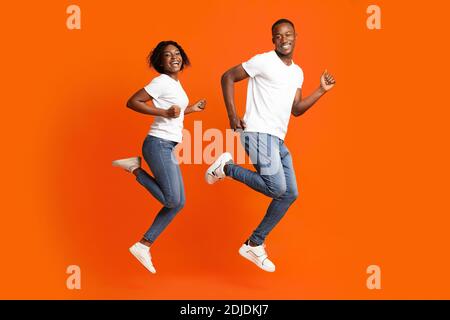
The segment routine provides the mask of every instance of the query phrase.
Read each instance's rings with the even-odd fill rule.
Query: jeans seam
[[[165,173],[167,172],[167,168],[166,168],[164,159],[163,158],[162,151],[159,155],[162,162],[163,169]],[[167,179],[169,183],[168,184],[169,194],[172,194],[172,186],[170,180],[171,179]],[[168,201],[168,200],[166,196],[163,191],[163,193],[165,200],[166,204],[165,203],[165,207],[167,203]],[[159,139],[159,143],[162,149],[165,148],[162,144],[162,141],[160,140]]]

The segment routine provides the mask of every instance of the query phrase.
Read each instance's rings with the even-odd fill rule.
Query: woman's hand
[[[198,101],[193,105],[192,106],[192,111],[197,112],[203,111],[205,108],[207,103],[206,99],[202,99]]]
[[[178,118],[180,114],[181,109],[180,107],[176,105],[172,105],[169,109],[166,110],[166,118]]]

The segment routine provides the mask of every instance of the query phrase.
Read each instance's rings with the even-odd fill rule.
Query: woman
[[[149,56],[149,65],[155,69],[160,75],[156,77],[146,86],[135,93],[127,102],[127,107],[139,113],[155,116],[154,121],[143,144],[142,151],[143,156],[154,176],[152,176],[142,169],[140,157],[135,157],[113,161],[113,165],[123,168],[136,176],[137,181],[147,189],[163,206],[157,215],[153,223],[142,239],[130,248],[130,252],[152,273],[156,273],[150,254],[150,247],[179,211],[184,207],[185,197],[182,177],[180,169],[173,152],[176,145],[182,141],[183,118],[185,114],[203,111],[207,101],[203,99],[188,107],[189,100],[178,79],[178,75],[185,67],[190,65],[188,56],[180,45],[173,41],[162,41],[152,51]]]

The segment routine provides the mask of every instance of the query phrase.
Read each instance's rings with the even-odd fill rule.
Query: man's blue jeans
[[[266,237],[282,218],[288,209],[298,196],[298,190],[291,156],[289,151],[283,141],[277,137],[269,134],[254,132],[241,132],[241,141],[255,168],[256,172],[247,169],[235,164],[226,165],[226,175],[249,186],[253,189],[273,199],[263,219],[259,225],[254,231],[250,238],[253,243],[260,245],[264,243]]]
[[[142,153],[146,162],[153,173],[154,177],[151,176],[141,168],[137,174],[137,181],[142,185],[164,206],[157,215],[148,231],[145,233],[144,238],[153,243],[175,216],[183,207],[185,203],[185,196],[183,182],[181,172],[177,161],[174,155],[173,150],[178,143],[171,141],[148,135],[144,141],[142,148]]]

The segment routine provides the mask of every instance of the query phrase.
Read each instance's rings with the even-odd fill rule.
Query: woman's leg
[[[147,243],[146,245],[153,243],[158,237],[161,233],[170,223],[179,211],[184,207],[185,203],[185,197],[184,186],[180,168],[176,164],[176,177],[178,180],[178,186],[179,190],[178,192],[180,196],[179,201],[175,206],[171,207],[163,207],[159,212],[155,218],[150,228],[145,234],[143,238]],[[176,187],[174,184],[174,188]]]
[[[172,152],[177,143],[170,141],[148,135],[144,141],[142,148],[142,153],[154,176],[154,178],[143,169],[139,168],[133,171],[136,176],[138,182],[146,188],[163,206],[172,207],[179,201],[179,195],[178,188],[174,193],[173,190],[174,186],[172,186],[173,183],[172,178],[165,173],[170,170],[173,177],[175,174],[174,165],[179,166],[175,161],[174,163]]]
[[[184,205],[185,200],[183,184],[180,168],[174,155],[173,150],[176,144],[175,142],[169,141],[152,136],[148,136],[144,142],[143,149],[143,155],[154,176],[154,178],[142,169],[138,169],[132,172],[136,174],[138,182],[142,184],[152,195],[162,203],[164,207],[160,211],[155,218],[150,228],[146,233],[141,241],[144,244],[149,245],[154,242],[159,235],[167,226]]]

